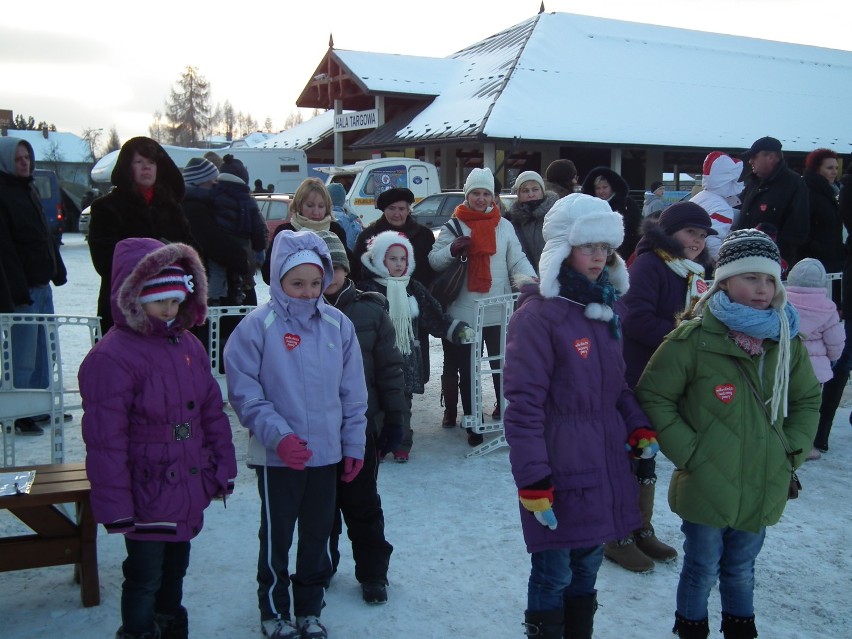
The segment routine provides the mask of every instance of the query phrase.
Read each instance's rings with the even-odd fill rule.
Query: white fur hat
[[[465,199],[470,191],[476,189],[484,189],[494,195],[495,188],[494,177],[490,169],[486,168],[474,168],[468,176],[464,184],[463,188]]]
[[[407,268],[403,276],[410,276],[414,271],[415,263],[413,246],[405,235],[396,231],[384,231],[369,240],[367,250],[361,257],[361,262],[368,271],[383,278],[389,277],[389,272],[384,263],[386,253],[394,245],[401,245],[407,251]]]
[[[544,217],[543,234],[545,245],[539,262],[540,278],[540,292],[545,297],[554,297],[559,295],[559,285],[557,279],[562,262],[570,255],[573,246],[591,243],[605,243],[616,249],[623,242],[624,234],[623,219],[620,214],[611,210],[609,203],[596,197],[579,193],[573,193],[559,199]],[[629,282],[626,268],[622,259],[616,254],[614,264],[608,266],[610,280],[614,287],[622,294],[628,290]]]

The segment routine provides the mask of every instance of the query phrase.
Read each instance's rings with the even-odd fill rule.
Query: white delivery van
[[[260,179],[264,187],[272,184],[276,193],[293,193],[307,176],[308,171],[306,154],[303,150],[270,148],[238,147],[207,149],[161,145],[179,168],[184,167],[192,157],[202,157],[211,150],[221,158],[228,154],[232,155],[246,166],[250,179],[249,188],[254,190],[254,179]],[[113,151],[99,160],[92,169],[91,178],[94,183],[110,183],[110,177],[120,151]]]
[[[316,170],[328,175],[326,183],[341,183],[347,192],[346,203],[361,219],[364,226],[378,218],[382,213],[374,207],[376,199],[381,192],[394,188],[407,188],[413,191],[416,203],[429,195],[440,192],[440,187],[437,169],[433,164],[414,159],[397,157],[363,160],[343,167],[316,167]]]

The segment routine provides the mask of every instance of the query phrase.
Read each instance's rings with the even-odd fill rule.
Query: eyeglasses
[[[598,252],[602,252],[607,257],[611,256],[615,251],[615,249],[606,244],[583,244],[575,247],[582,255],[591,256]]]

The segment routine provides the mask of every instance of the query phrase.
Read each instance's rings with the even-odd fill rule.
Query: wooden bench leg
[[[100,600],[99,577],[97,559],[97,526],[94,520],[89,500],[77,504],[77,515],[81,538],[80,563],[75,566],[75,574],[78,578],[81,590],[81,597],[84,607],[99,606]]]

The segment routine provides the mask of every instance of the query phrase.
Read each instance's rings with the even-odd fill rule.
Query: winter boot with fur
[[[611,561],[630,571],[638,573],[647,573],[653,571],[655,566],[654,561],[642,552],[638,547],[633,536],[631,536],[617,541],[609,542],[604,545],[604,556]]]
[[[707,639],[709,636],[709,624],[707,618],[695,621],[689,620],[677,613],[675,615],[676,618],[672,633],[681,639]]]
[[[443,428],[456,428],[458,396],[459,392],[457,375],[441,375],[441,399],[444,410],[443,419],[441,424]]]
[[[593,634],[593,621],[597,606],[596,595],[587,597],[568,599],[564,599],[564,639],[591,639]]]
[[[640,483],[640,491],[639,504],[643,519],[643,525],[641,529],[634,532],[634,538],[637,548],[646,556],[656,561],[667,562],[675,560],[679,554],[674,548],[664,543],[657,538],[651,522],[653,514],[655,494],[655,481],[650,481],[646,483]]]
[[[188,639],[188,616],[185,608],[181,606],[176,614],[172,615],[168,615],[155,612],[154,618],[160,629],[160,635],[161,639]]]
[[[524,624],[526,636],[538,639],[563,639],[563,622],[564,614],[563,610],[552,610],[550,611],[526,611]]]
[[[758,637],[755,624],[755,617],[738,617],[726,613],[722,613],[721,631],[725,639],[754,639]]]

